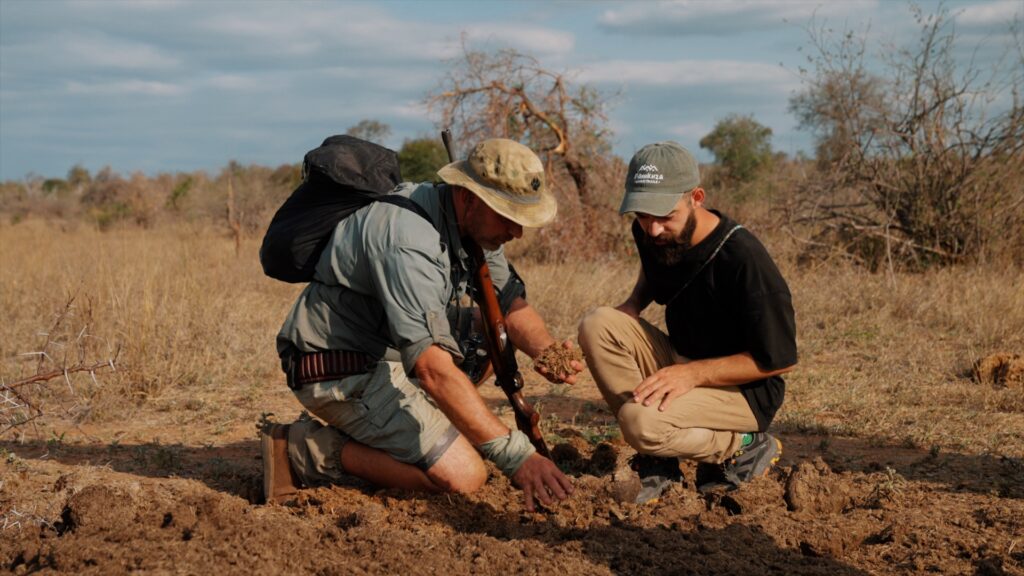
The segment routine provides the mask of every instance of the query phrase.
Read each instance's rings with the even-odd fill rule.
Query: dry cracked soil
[[[891,573],[1024,574],[1024,470],[1019,460],[875,446],[861,440],[788,435],[783,461],[766,477],[734,491],[701,495],[692,486],[694,470],[684,464],[685,480],[653,505],[632,504],[639,483],[625,462],[632,451],[622,443],[592,443],[570,427],[553,432],[555,461],[575,478],[576,491],[572,499],[536,513],[525,512],[518,492],[495,470],[483,491],[469,496],[411,494],[378,490],[360,483],[303,490],[290,505],[261,505],[258,441],[251,437],[220,445],[89,443],[0,443],[0,567],[11,573],[105,574],[131,572],[163,573],[458,574],[886,574]]]

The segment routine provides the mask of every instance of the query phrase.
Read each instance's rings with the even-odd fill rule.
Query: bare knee
[[[437,463],[427,470],[427,474],[431,481],[442,491],[466,494],[474,493],[483,487],[487,479],[487,469],[480,456],[464,437],[459,436]]]
[[[439,485],[444,491],[465,494],[471,494],[481,489],[485,484],[488,476],[486,468],[482,460],[478,460],[477,464],[463,469],[458,476],[450,477],[446,483]]]

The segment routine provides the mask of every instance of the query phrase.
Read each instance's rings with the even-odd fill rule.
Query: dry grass
[[[298,288],[264,278],[256,261],[258,246],[253,240],[242,245],[243,257],[236,257],[231,239],[207,230],[182,227],[152,231],[132,228],[101,233],[83,226],[68,232],[40,222],[28,222],[0,229],[0,306],[5,322],[0,338],[3,377],[10,382],[35,370],[35,359],[17,355],[38,350],[55,313],[61,310],[69,295],[75,296],[73,330],[84,328],[84,316],[90,307],[92,320],[88,329],[97,344],[91,354],[102,356],[121,344],[118,373],[101,375],[97,385],[87,378],[74,378],[76,408],[72,416],[79,420],[130,418],[140,406],[180,397],[194,410],[200,407],[197,391],[240,391],[263,384],[278,370],[273,351],[274,335]]]
[[[868,275],[851,268],[831,267],[809,272],[788,271],[798,315],[801,368],[789,379],[788,400],[779,422],[784,427],[867,437],[922,448],[936,447],[1019,456],[1024,452],[1024,395],[1021,390],[978,384],[970,380],[970,369],[976,360],[994,351],[1021,351],[1024,347],[1024,276],[1020,271],[972,268],[941,270],[919,275],[897,275],[893,280],[881,275]]]
[[[237,421],[259,413],[261,393],[282,390],[273,339],[299,288],[264,278],[257,262],[258,239],[245,239],[240,257],[235,256],[232,238],[218,231],[180,226],[152,230],[126,229],[101,233],[85,227],[68,230],[35,221],[0,228],[0,313],[5,320],[0,336],[0,373],[7,382],[36,371],[35,359],[17,355],[39,349],[45,332],[70,295],[76,295],[76,330],[84,326],[87,307],[91,306],[92,354],[103,355],[117,342],[123,346],[118,373],[72,379],[75,409],[43,428],[47,436],[65,422],[106,422],[163,413],[177,423]],[[839,265],[797,270],[784,238],[766,242],[777,256],[793,291],[797,311],[801,364],[789,378],[787,401],[776,423],[779,429],[854,436],[916,447],[1024,456],[1024,393],[1019,389],[1000,389],[971,382],[968,371],[975,360],[993,351],[1024,352],[1024,274],[1017,270],[954,269],[890,278]],[[633,261],[613,260],[601,263],[579,262],[560,265],[518,262],[532,302],[541,310],[556,337],[574,337],[578,318],[594,306],[619,303],[630,290],[638,268]],[[579,387],[593,391],[593,382],[585,377]],[[647,315],[658,321],[657,309]]]

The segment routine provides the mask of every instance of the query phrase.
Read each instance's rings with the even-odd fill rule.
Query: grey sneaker
[[[654,503],[674,483],[681,482],[683,477],[679,466],[679,462],[677,458],[660,457],[638,453],[630,458],[629,462],[630,468],[637,472],[641,483],[641,488],[634,502],[638,504]]]
[[[754,433],[752,442],[746,446],[740,448],[734,454],[719,465],[698,463],[696,480],[699,491],[704,492],[723,486],[733,489],[743,483],[766,475],[769,470],[778,462],[782,454],[782,443],[775,437],[767,433]]]

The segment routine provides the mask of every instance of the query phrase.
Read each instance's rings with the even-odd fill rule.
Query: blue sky
[[[21,179],[30,173],[59,178],[77,163],[94,172],[107,165],[122,173],[218,170],[230,160],[269,165],[296,162],[327,135],[341,133],[362,119],[376,119],[391,126],[390,146],[397,149],[405,138],[436,134],[434,121],[420,102],[447,70],[446,60],[459,55],[461,37],[474,49],[514,48],[535,55],[546,67],[567,73],[613,96],[609,116],[615,152],[626,158],[647,142],[673,138],[709,160],[696,143],[726,114],[750,114],[773,130],[773,147],[788,153],[812,148],[808,135],[795,131],[795,120],[787,111],[788,98],[801,86],[797,70],[806,57],[798,50],[808,43],[805,29],[812,17],[838,28],[868,30],[874,46],[911,43],[918,32],[905,3],[885,0],[849,0],[824,3],[791,0],[638,2],[430,1],[337,2],[229,1],[0,0],[0,180]],[[1024,13],[1024,0],[949,1],[964,50],[983,42],[977,57],[983,65],[995,60],[1011,19]]]

